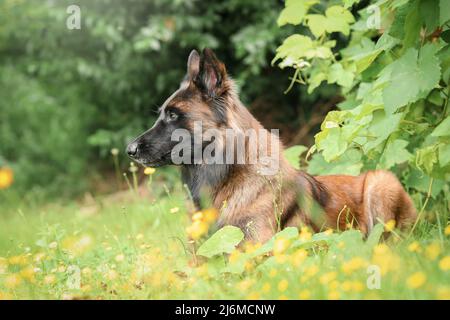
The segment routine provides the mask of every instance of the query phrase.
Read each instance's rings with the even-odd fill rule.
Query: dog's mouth
[[[172,154],[169,152],[160,157],[156,159],[136,159],[137,162],[146,167],[150,167],[155,168],[170,164],[171,162],[170,155]]]

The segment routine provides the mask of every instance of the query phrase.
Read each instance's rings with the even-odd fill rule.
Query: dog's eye
[[[167,115],[167,119],[170,121],[174,121],[178,119],[178,114],[172,111],[168,111]]]

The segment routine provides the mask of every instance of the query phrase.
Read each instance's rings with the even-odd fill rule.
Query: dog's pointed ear
[[[222,92],[224,82],[227,76],[225,65],[219,60],[211,49],[205,48],[202,53],[200,60],[200,68],[199,73],[195,81],[196,85],[207,95],[211,97],[219,96]]]
[[[191,80],[195,80],[198,75],[200,68],[200,56],[198,52],[194,49],[195,50],[192,50],[188,58],[187,67],[187,74],[189,79]]]

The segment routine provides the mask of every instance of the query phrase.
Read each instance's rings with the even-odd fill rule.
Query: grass
[[[357,230],[351,230],[340,233],[328,231],[313,235],[308,229],[285,229],[271,241],[261,246],[247,244],[226,254],[217,254],[209,258],[192,256],[185,232],[190,223],[186,210],[187,197],[183,187],[179,185],[171,192],[150,185],[153,193],[158,195],[157,200],[146,200],[131,193],[124,199],[98,198],[87,208],[76,203],[10,210],[0,216],[0,298],[13,299],[450,299],[450,229],[446,225],[447,217],[442,215],[441,226],[424,221],[419,224],[412,237],[396,231],[385,240],[378,238],[384,226],[379,227],[372,237],[365,241]],[[198,245],[208,237],[199,235]]]

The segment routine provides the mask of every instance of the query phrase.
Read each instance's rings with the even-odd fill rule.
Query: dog
[[[233,225],[242,229],[247,240],[264,243],[278,231],[289,226],[307,226],[316,232],[328,228],[343,230],[352,227],[358,228],[365,235],[369,234],[376,223],[394,220],[397,227],[405,228],[415,221],[416,211],[412,201],[398,180],[392,173],[382,170],[369,171],[358,176],[339,175],[313,176],[293,168],[282,155],[283,146],[277,135],[263,128],[239,99],[235,83],[228,74],[224,65],[210,49],[204,49],[200,55],[195,49],[190,53],[187,64],[187,72],[179,87],[164,103],[159,111],[159,116],[152,128],[140,135],[127,146],[127,154],[135,161],[149,167],[177,164],[181,166],[183,182],[188,186],[196,208],[201,209],[201,202],[205,188],[212,205],[220,212],[216,226]],[[225,154],[229,143],[225,131],[240,132],[254,131],[253,140],[246,136],[238,149],[235,145],[230,149],[237,152],[230,163],[207,163],[195,160],[190,151],[197,147],[202,151],[206,150],[210,141],[215,147],[212,157]],[[174,132],[179,131],[196,136],[195,123],[202,123],[200,134],[212,129],[216,133],[214,139],[183,143],[184,149],[179,154],[186,162],[174,161],[174,149],[180,149],[179,135],[174,139]],[[268,158],[277,160],[274,172],[261,174],[269,166],[259,159]],[[251,154],[256,155],[257,161],[250,162]]]

